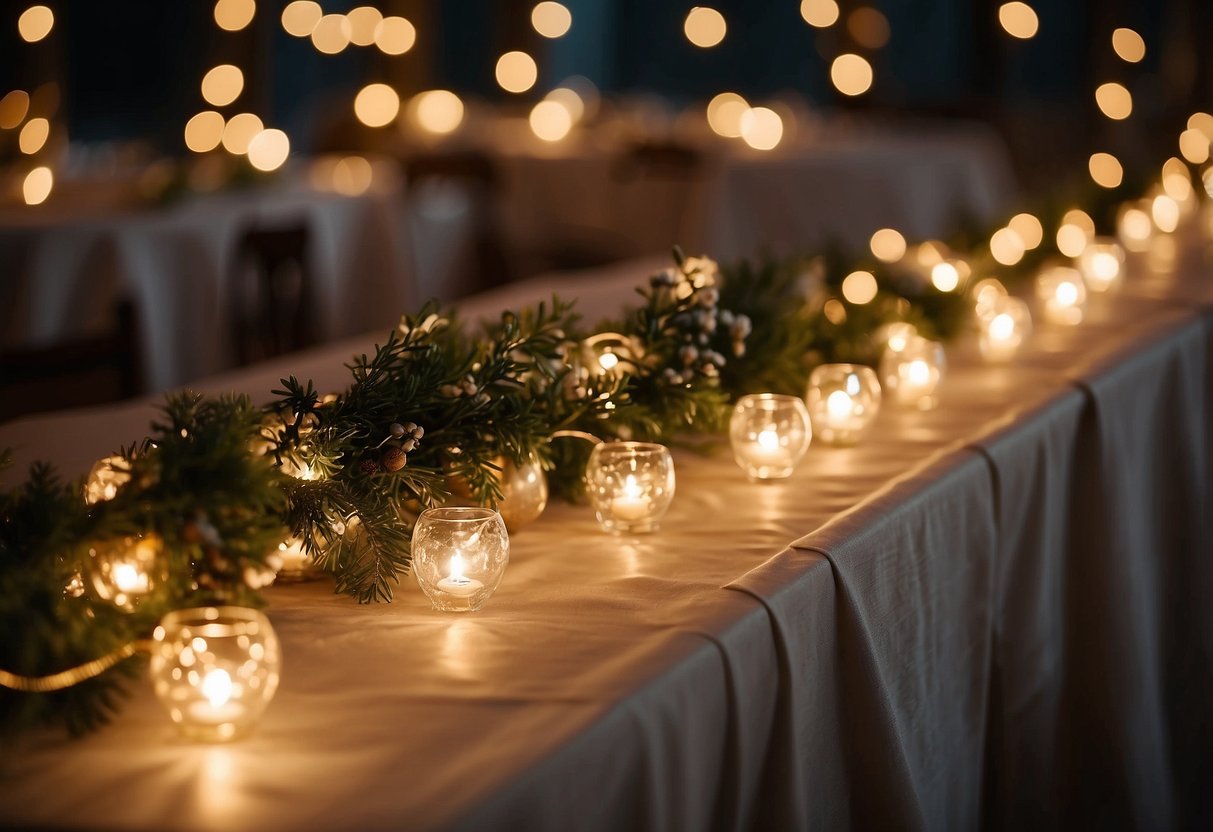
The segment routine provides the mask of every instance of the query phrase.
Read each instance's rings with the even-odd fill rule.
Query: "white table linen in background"
[[[1114,827],[1165,821],[1200,829],[1211,817],[1206,795],[1191,788],[1206,774],[1207,726],[1213,723],[1209,645],[1208,444],[1213,396],[1208,311],[1125,296],[1101,299],[1088,326],[1064,331],[1043,324],[1020,362],[999,368],[976,362],[970,343],[957,345],[934,412],[885,408],[868,440],[853,449],[814,447],[789,481],[749,484],[725,452],[702,456],[677,450],[678,495],[659,533],[632,538],[603,535],[585,506],[553,505],[538,522],[514,535],[506,581],[482,611],[465,617],[436,614],[409,580],[393,605],[359,607],[320,584],[271,587],[269,613],[283,641],[285,664],[280,690],[254,736],[222,748],[181,744],[143,684],[113,727],[74,743],[27,741],[0,763],[0,813],[13,824],[147,828],[322,827],[675,829],[955,827],[990,826],[1059,828],[1102,782]],[[0,427],[0,445],[20,444],[10,482],[34,457],[57,461],[69,475],[147,430],[150,402],[20,420]],[[245,389],[261,401],[285,367],[342,386],[341,360],[370,337],[212,380],[213,389]],[[1014,804],[1019,792],[1055,804],[1039,814]],[[1155,790],[1165,767],[1175,788]]]

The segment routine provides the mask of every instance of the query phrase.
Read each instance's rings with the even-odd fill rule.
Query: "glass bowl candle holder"
[[[192,740],[227,741],[251,729],[275,694],[278,684],[281,665],[280,644],[267,617],[256,609],[224,606],[177,610],[166,615],[153,632],[150,668],[154,691],[182,733]]]
[[[134,610],[146,596],[150,594],[167,579],[167,564],[163,554],[163,543],[157,534],[144,534],[112,539],[97,543],[88,549],[88,570],[91,584],[97,596],[128,612]]]
[[[549,488],[546,476],[537,457],[532,457],[524,464],[520,466],[504,460],[500,480],[503,497],[498,505],[498,509],[509,531],[516,531],[536,520],[543,514],[549,499]]]
[[[675,478],[673,460],[668,448],[659,444],[636,442],[609,442],[596,445],[590,455],[585,474],[587,493],[602,529],[614,533],[644,533],[655,531],[674,498]]]
[[[789,477],[805,454],[811,442],[812,430],[809,414],[802,400],[793,396],[767,393],[743,396],[736,404],[730,422],[730,439],[735,460],[751,479],[769,480]]]
[[[936,402],[934,394],[946,369],[946,359],[943,344],[918,336],[909,340],[904,349],[899,352],[886,351],[880,363],[880,376],[882,388],[897,404],[924,410],[934,407]]]
[[[1081,323],[1084,316],[1087,296],[1085,285],[1081,274],[1076,269],[1062,266],[1055,266],[1043,270],[1036,278],[1036,295],[1042,306],[1045,319],[1056,324],[1071,326]]]
[[[999,299],[991,305],[988,315],[982,320],[979,341],[979,348],[983,357],[989,362],[1007,362],[1011,360],[1030,335],[1032,328],[1031,314],[1027,304],[1019,298],[1006,296]]]
[[[447,506],[428,509],[422,512],[415,525],[412,538],[413,570],[422,589],[436,610],[452,612],[466,612],[480,610],[500,585],[509,559],[509,538],[506,526],[499,512],[488,508]]]
[[[1125,250],[1115,239],[1107,237],[1097,237],[1084,248],[1078,259],[1077,264],[1089,291],[1097,294],[1117,290],[1122,284],[1125,258]]]
[[[807,394],[808,408],[816,437],[829,445],[840,446],[855,445],[872,426],[880,409],[882,397],[881,387],[875,372],[869,367],[850,364],[826,364],[818,367],[811,373]]]

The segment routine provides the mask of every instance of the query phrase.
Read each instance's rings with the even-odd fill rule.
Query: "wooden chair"
[[[229,290],[232,337],[238,362],[246,364],[301,349],[316,342],[312,279],[308,256],[309,234],[306,225],[301,223],[275,228],[252,227],[240,234]]]
[[[134,306],[128,301],[121,301],[115,309],[114,328],[103,334],[55,344],[47,347],[23,349],[0,353],[0,421],[39,412],[111,402],[139,395],[144,390],[139,337]]]

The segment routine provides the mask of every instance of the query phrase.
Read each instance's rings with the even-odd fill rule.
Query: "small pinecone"
[[[371,458],[364,458],[358,463],[359,470],[363,475],[370,476],[380,472],[380,466],[378,462]]]
[[[400,447],[393,447],[385,450],[381,457],[381,465],[388,471],[393,472],[401,470],[407,464],[407,455]]]

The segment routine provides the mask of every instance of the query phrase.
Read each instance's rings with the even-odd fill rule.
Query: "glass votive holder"
[[[515,532],[539,518],[543,513],[549,500],[549,487],[545,473],[537,457],[532,457],[525,464],[518,466],[504,459],[499,482],[503,497],[497,507],[509,531]]]
[[[877,336],[878,343],[882,348],[883,352],[891,352],[898,353],[905,349],[909,342],[919,335],[915,325],[905,322],[895,322],[886,325],[879,330]]]
[[[281,654],[278,639],[267,617],[258,610],[243,607],[221,606],[178,610],[165,615],[153,632],[149,674],[156,694],[181,732],[190,739],[213,742],[231,740],[252,728],[276,692],[281,668]]]
[[[1081,273],[1073,268],[1062,266],[1054,266],[1041,271],[1036,280],[1036,295],[1042,306],[1045,319],[1052,323],[1070,326],[1080,324],[1084,316],[1087,296],[1085,285]]]
[[[1118,237],[1128,251],[1141,252],[1148,250],[1153,232],[1153,222],[1151,218],[1149,200],[1136,203],[1126,203],[1118,213],[1117,224]]]
[[[873,424],[880,409],[882,398],[881,386],[875,372],[869,367],[850,364],[826,364],[818,367],[811,373],[807,395],[808,407],[815,436],[827,444],[837,446],[855,445]]]
[[[985,278],[974,285],[971,292],[971,296],[974,304],[974,309],[977,319],[982,322],[988,321],[995,314],[994,310],[999,301],[1008,296],[1008,292],[1002,282],[995,278]]]
[[[595,446],[588,461],[585,476],[587,492],[597,518],[603,529],[613,533],[645,533],[655,531],[674,498],[675,476],[672,456],[668,448],[659,444],[627,441],[602,443]]]
[[[793,396],[767,393],[746,395],[737,402],[730,420],[730,439],[735,460],[751,479],[769,480],[789,477],[805,454],[811,442],[812,430],[808,412],[803,401]]]
[[[1077,264],[1089,291],[1097,294],[1117,290],[1122,284],[1125,258],[1125,250],[1115,239],[1104,237],[1097,237],[1084,248],[1078,259]]]
[[[88,572],[91,584],[97,596],[128,612],[134,610],[142,600],[167,579],[167,564],[163,555],[163,544],[158,535],[146,534],[110,539],[90,546],[88,550]]]
[[[447,506],[428,509],[422,512],[414,527],[412,538],[413,571],[423,591],[436,610],[451,612],[469,612],[481,609],[500,584],[509,560],[509,538],[506,526],[498,511],[482,507]]]
[[[1031,314],[1027,304],[1019,298],[1007,296],[1001,298],[991,305],[989,313],[982,321],[979,339],[979,348],[983,357],[989,362],[1007,362],[1011,360],[1030,335],[1032,328]]]
[[[946,359],[943,344],[918,336],[909,340],[902,352],[886,352],[880,363],[880,376],[882,389],[899,405],[926,410],[934,407],[936,402],[934,394],[946,370]]]

